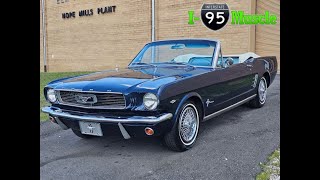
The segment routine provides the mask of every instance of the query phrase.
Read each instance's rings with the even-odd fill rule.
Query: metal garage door
[[[278,64],[279,64],[278,69],[280,69],[280,0],[257,0],[256,10],[256,14],[264,14],[266,10],[270,12],[270,14],[274,14],[277,15],[277,24],[275,25],[256,25],[256,54],[263,56],[268,55],[277,56]]]

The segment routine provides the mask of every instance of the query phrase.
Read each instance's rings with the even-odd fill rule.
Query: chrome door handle
[[[246,64],[246,67],[250,67],[250,68],[254,66],[250,64]]]

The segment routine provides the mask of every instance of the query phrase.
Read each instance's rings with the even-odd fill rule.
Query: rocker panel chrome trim
[[[223,113],[224,112],[225,112],[232,109],[245,103],[249,101],[255,97],[257,95],[255,94],[251,96],[232,105],[218,111],[204,117],[203,121],[206,121]]]

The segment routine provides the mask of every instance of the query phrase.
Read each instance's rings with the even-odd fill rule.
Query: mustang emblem
[[[209,104],[213,103],[215,101],[209,101],[211,100],[207,99],[206,104],[208,108]]]
[[[97,102],[97,97],[93,94],[77,94],[75,95],[75,99],[78,103],[87,104],[93,104]]]

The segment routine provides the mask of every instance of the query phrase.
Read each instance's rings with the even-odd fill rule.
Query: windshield
[[[130,66],[143,65],[150,65],[155,66],[161,64],[165,65],[168,64],[191,65],[192,66],[212,66],[212,59],[216,43],[213,41],[205,41],[197,40],[195,41],[181,40],[179,41],[164,41],[156,42],[146,45],[131,63]]]

